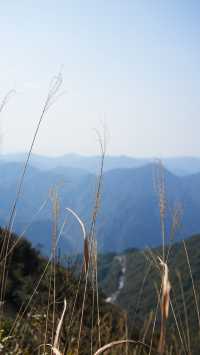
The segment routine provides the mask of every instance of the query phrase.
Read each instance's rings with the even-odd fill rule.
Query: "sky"
[[[63,82],[59,92],[63,93],[45,116],[39,131],[33,152],[54,156],[73,152],[90,155],[98,154],[99,148],[95,129],[102,131],[105,125],[107,134],[107,154],[142,157],[189,156],[200,156],[200,9],[200,2],[192,0],[105,0],[92,1],[62,0],[52,1],[8,0],[0,2],[0,41],[1,45],[0,66],[1,71],[0,82],[0,100],[11,89],[15,90],[0,116],[0,153],[20,152],[28,150],[48,92],[52,77],[62,72]]]

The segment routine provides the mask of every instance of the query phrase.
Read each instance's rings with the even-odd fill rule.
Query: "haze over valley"
[[[82,248],[82,238],[80,229],[75,220],[65,211],[66,207],[72,208],[78,213],[89,228],[94,204],[97,180],[101,157],[87,157],[71,154],[65,156],[54,158],[33,155],[25,179],[13,226],[13,230],[19,234],[24,232],[34,245],[40,248],[44,254],[49,254],[51,246],[52,210],[51,190],[57,189],[60,204],[59,223],[60,228],[65,218],[67,223],[60,239],[60,247],[63,253],[80,252]],[[140,248],[156,246],[161,243],[161,237],[158,188],[159,181],[155,181],[159,168],[158,163],[150,159],[136,159],[124,156],[114,157],[110,156],[105,158],[105,168],[101,193],[101,201],[97,219],[97,236],[99,252],[112,251],[121,251],[133,247]],[[170,236],[170,228],[177,205],[180,211],[180,224],[176,236],[177,240],[199,232],[200,228],[199,210],[200,206],[200,195],[198,194],[200,182],[200,158],[170,158],[163,161],[163,172],[165,181],[166,207],[166,224],[169,240]],[[15,195],[23,166],[24,155],[8,156],[1,157],[0,188],[1,195],[0,206],[0,221],[5,227]]]

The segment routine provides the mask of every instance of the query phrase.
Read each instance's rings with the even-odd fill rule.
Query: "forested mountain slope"
[[[100,276],[101,284],[108,297],[112,296],[109,300],[115,303],[127,311],[129,317],[130,323],[141,330],[145,322],[149,321],[149,329],[152,329],[155,317],[155,313],[157,308],[157,317],[156,326],[159,330],[160,314],[160,308],[158,305],[158,297],[161,284],[161,275],[157,256],[162,256],[162,248],[155,248],[157,249],[137,251],[139,250],[128,251],[124,254],[117,255],[111,254],[103,257],[104,262],[100,261],[99,269],[102,265],[102,274],[100,271]],[[199,315],[200,293],[200,234],[185,240],[185,248],[183,242],[176,243],[170,248],[169,257],[167,263],[169,267],[169,277],[171,285],[171,304],[168,323],[168,333],[169,339],[172,334],[176,337],[180,339],[180,335],[183,340],[185,352],[188,353],[188,341],[190,344],[191,354],[199,354],[199,326],[198,319]],[[119,256],[125,260],[125,272],[123,272]],[[120,288],[120,279],[123,274],[123,287]],[[169,249],[166,247],[166,255]],[[194,289],[192,283],[194,281]]]

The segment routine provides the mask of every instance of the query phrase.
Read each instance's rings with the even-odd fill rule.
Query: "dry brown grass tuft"
[[[169,279],[169,272],[167,264],[159,257],[158,258],[161,266],[163,270],[162,271],[162,288],[161,307],[161,326],[159,343],[158,348],[158,353],[162,355],[164,352],[165,346],[166,326],[166,322],[168,318],[169,312],[170,297],[170,293],[171,287]]]

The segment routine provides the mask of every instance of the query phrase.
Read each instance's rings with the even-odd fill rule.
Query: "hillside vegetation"
[[[186,353],[199,354],[200,349],[199,340],[199,315],[200,293],[200,234],[185,240],[185,248],[183,242],[174,244],[170,249],[168,261],[169,270],[170,270],[169,276],[171,284],[171,305],[167,327],[168,331],[168,339],[169,343],[173,342],[175,338],[178,339],[180,353]],[[147,333],[150,337],[154,322],[156,309],[158,309],[156,324],[156,329],[159,330],[160,318],[160,306],[158,306],[158,296],[161,282],[157,259],[157,256],[162,254],[162,248],[157,248],[150,251],[148,249],[143,251],[131,250],[123,254],[126,260],[126,269],[123,288],[119,292],[115,303],[128,312],[130,325],[142,330],[141,335],[144,331],[144,323],[148,327]],[[120,264],[115,255],[108,255],[105,259],[106,269],[101,275],[101,284],[108,297],[118,289],[118,282],[121,272]],[[194,283],[194,288],[193,290],[192,279]],[[192,278],[190,273],[191,267]],[[189,260],[188,264],[187,253]]]
[[[19,240],[17,236],[12,234],[10,244],[11,249],[17,241],[18,245],[14,249],[7,262],[9,266],[6,284],[6,292],[4,304],[1,305],[0,322],[1,326],[0,339],[0,350],[2,354],[49,354],[53,352],[47,344],[53,344],[54,339],[57,326],[62,313],[64,298],[67,302],[67,307],[60,337],[59,347],[64,350],[63,354],[76,354],[79,336],[82,305],[84,297],[85,283],[85,277],[83,272],[81,280],[79,274],[76,273],[74,268],[68,262],[64,267],[57,262],[55,266],[55,285],[56,293],[54,294],[53,287],[52,264],[50,263],[48,268],[48,260],[41,256],[40,253],[33,248],[28,241],[23,239]],[[97,309],[93,302],[94,293],[90,280],[85,297],[82,331],[80,335],[79,354],[88,355],[92,351],[93,354],[99,346],[99,328],[97,316]],[[102,346],[112,340],[125,338],[126,328],[125,314],[116,306],[106,303],[102,294],[100,291],[98,303],[99,309],[101,342]],[[6,231],[1,229],[0,232],[0,246],[2,249]],[[120,354],[122,350],[120,346],[114,354]],[[55,298],[55,309],[53,309],[54,300]]]
[[[1,324],[0,347],[5,354],[51,354],[51,349],[48,344],[52,344],[54,340],[56,329],[62,313],[64,298],[67,302],[67,307],[60,337],[60,347],[64,351],[60,354],[75,355],[79,345],[79,354],[94,354],[99,346],[99,330],[101,335],[101,346],[115,340],[130,339],[145,342],[147,348],[129,346],[126,353],[131,355],[147,354],[152,339],[152,354],[156,354],[157,347],[160,331],[160,307],[158,303],[158,298],[161,282],[159,267],[157,261],[157,256],[162,254],[162,248],[141,251],[136,249],[128,250],[123,254],[106,254],[98,257],[99,280],[104,292],[99,290],[98,308],[97,310],[96,295],[92,281],[92,273],[89,279],[85,300],[80,339],[79,336],[85,287],[85,277],[83,269],[79,274],[77,266],[68,259],[64,262],[57,258],[56,264],[41,256],[39,252],[33,248],[27,240],[21,239],[11,234],[10,249],[18,242],[7,260],[8,270],[4,302],[1,306]],[[183,243],[176,243],[170,249],[168,261],[170,272],[169,276],[172,288],[169,318],[167,322],[167,335],[166,354],[192,354],[199,355],[199,312],[198,307],[200,300],[200,235],[188,239],[184,247]],[[126,262],[123,286],[118,293],[114,306],[104,300],[117,291],[119,287],[119,279],[122,273],[120,257]],[[119,346],[106,354],[125,354],[124,346]],[[0,229],[0,246],[2,251],[3,243],[7,231]],[[54,279],[55,275],[56,295],[53,287]],[[55,274],[52,273],[52,266],[55,265]],[[194,289],[191,284],[193,279]],[[191,267],[192,278],[190,272]]]

